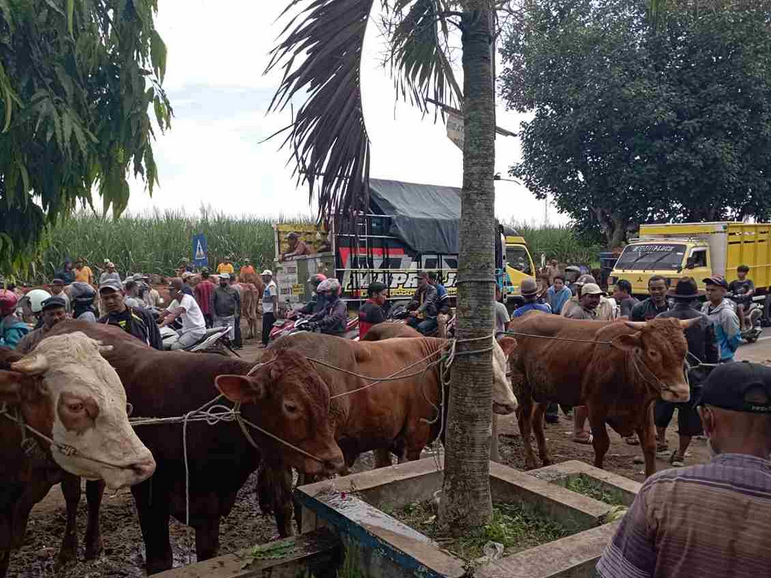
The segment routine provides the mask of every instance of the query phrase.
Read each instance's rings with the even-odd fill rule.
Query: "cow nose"
[[[131,464],[129,467],[140,480],[140,482],[150,477],[154,472],[156,468],[156,462],[151,456],[150,458]]]
[[[333,459],[325,461],[323,465],[326,469],[328,473],[336,473],[344,469],[346,464],[342,454],[335,455]]]

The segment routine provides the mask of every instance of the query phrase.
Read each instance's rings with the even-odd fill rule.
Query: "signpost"
[[[208,248],[206,236],[203,234],[195,234],[192,239],[192,262],[197,267],[204,267],[208,266]]]

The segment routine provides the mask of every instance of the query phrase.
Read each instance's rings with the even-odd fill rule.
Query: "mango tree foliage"
[[[158,0],[0,0],[0,271],[10,273],[27,267],[37,252],[45,227],[81,205],[91,206],[94,192],[103,196],[103,210],[118,216],[126,208],[129,197],[129,179],[133,173],[143,178],[151,194],[158,177],[152,149],[153,127],[148,110],[152,109],[158,128],[169,128],[172,111],[162,86],[166,65],[166,46],[153,25]]]
[[[582,229],[601,230],[608,246],[616,246],[643,221],[704,221],[771,216],[771,42],[769,1],[658,2],[657,20],[651,20],[649,4],[637,0],[533,0],[522,27],[508,29],[504,46],[505,67],[501,85],[509,107],[535,113],[521,131],[523,159],[511,169],[538,196],[552,195],[560,210],[570,215]]]

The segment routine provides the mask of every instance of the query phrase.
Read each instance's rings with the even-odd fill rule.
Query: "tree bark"
[[[492,506],[489,478],[489,466],[492,414],[492,352],[487,349],[492,347],[494,286],[494,243],[496,239],[494,211],[494,173],[495,151],[493,73],[491,49],[492,35],[492,13],[489,0],[469,0],[464,3],[462,44],[463,52],[465,136],[463,162],[463,183],[458,280],[458,319],[456,355],[452,368],[443,490],[440,511],[440,524],[456,534],[489,523],[492,517]]]

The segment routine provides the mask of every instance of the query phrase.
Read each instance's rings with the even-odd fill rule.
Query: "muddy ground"
[[[144,576],[144,546],[132,497],[128,489],[103,500],[101,519],[105,550],[98,560],[85,562],[81,543],[78,561],[56,571],[54,565],[65,523],[65,503],[58,485],[32,512],[24,546],[12,553],[9,575],[27,578],[43,578],[55,576],[104,578]],[[227,553],[269,541],[278,536],[272,518],[261,515],[254,492],[256,478],[254,474],[242,489],[232,512],[221,524],[221,554]],[[579,460],[593,463],[592,446],[576,444],[569,439],[573,421],[561,415],[560,423],[546,426],[546,435],[555,461]],[[639,481],[644,481],[643,465],[633,464],[633,458],[641,453],[639,446],[631,446],[611,431],[611,446],[605,460],[606,469]],[[508,417],[499,421],[501,462],[517,469],[524,470],[523,447],[515,419]],[[172,519],[171,532],[176,567],[195,562],[193,531]],[[705,440],[693,440],[687,464],[704,463],[709,459]],[[81,502],[78,518],[79,537],[82,543],[85,532],[86,508],[84,496]],[[256,342],[249,342],[240,353],[247,359],[257,358],[261,353]],[[677,447],[676,422],[667,430],[670,448]],[[368,469],[373,464],[370,454],[361,457],[355,470]],[[667,461],[658,460],[658,469],[668,468]]]

